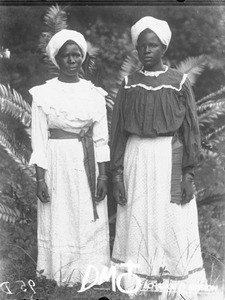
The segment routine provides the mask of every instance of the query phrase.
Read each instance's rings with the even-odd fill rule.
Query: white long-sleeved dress
[[[78,139],[48,139],[49,128],[58,128],[66,131],[78,133],[84,128],[85,132],[93,124],[93,137],[96,163],[109,161],[108,133],[105,98],[106,92],[100,88],[96,88],[91,82],[83,79],[76,83],[64,83],[55,78],[42,85],[34,87],[29,91],[33,95],[32,112],[32,146],[33,150],[30,162],[46,170],[45,177],[50,197],[50,203],[38,202],[38,253],[37,270],[44,270],[44,275],[48,278],[56,280],[59,285],[81,282],[88,265],[92,264],[101,271],[102,267],[109,264],[109,239],[107,205],[106,199],[97,205],[98,219],[94,222],[92,199],[83,161],[84,156],[82,144]],[[95,279],[90,277],[89,282]]]

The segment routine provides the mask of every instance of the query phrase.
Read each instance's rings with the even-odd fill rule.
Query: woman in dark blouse
[[[111,154],[111,166],[113,174],[114,188],[114,196],[118,204],[117,213],[116,235],[113,251],[113,262],[118,263],[130,261],[138,266],[132,270],[139,276],[149,280],[190,284],[194,282],[196,284],[205,280],[205,274],[202,261],[198,229],[197,210],[193,186],[194,168],[198,160],[200,149],[200,136],[194,97],[187,75],[162,64],[162,58],[169,44],[171,37],[171,32],[167,22],[150,17],[144,17],[131,28],[132,41],[138,52],[139,58],[144,68],[125,78],[118,92],[112,119]],[[126,279],[123,285],[132,289],[133,281]],[[185,294],[191,299],[196,296],[197,289],[191,294]]]

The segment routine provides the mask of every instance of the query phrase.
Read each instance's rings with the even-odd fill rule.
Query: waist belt
[[[94,220],[98,219],[99,217],[98,216],[95,199],[96,181],[95,159],[94,146],[92,135],[92,126],[86,133],[83,129],[78,133],[67,132],[60,129],[51,129],[49,130],[50,134],[49,138],[52,139],[78,139],[82,143],[84,155],[84,164],[87,177],[91,193],[93,208]]]

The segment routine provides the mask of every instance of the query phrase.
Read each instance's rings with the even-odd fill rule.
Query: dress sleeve
[[[182,166],[183,170],[183,174],[194,171],[194,168],[198,162],[201,149],[201,141],[197,111],[195,99],[192,88],[188,79],[186,79],[183,88],[183,93],[185,104],[186,111],[183,123],[181,127],[182,138],[184,143],[183,160]]]
[[[31,134],[32,150],[33,150],[29,164],[35,164],[40,167],[44,169],[47,169],[47,151],[48,131],[47,120],[46,116],[41,107],[36,105],[35,101],[33,101],[32,106],[32,113],[31,130]]]
[[[108,142],[108,131],[107,114],[106,110],[105,97],[101,96],[103,98],[101,102],[101,117],[96,120],[93,125],[93,138],[95,149],[96,162],[105,162],[110,160],[110,154]]]
[[[111,129],[111,149],[110,154],[111,152],[111,171],[113,172],[118,170],[119,169],[123,169],[124,155],[125,150],[128,137],[128,133],[125,131],[124,126],[124,111],[123,106],[124,108],[125,95],[126,91],[124,88],[124,81],[121,85],[116,97],[113,111]]]

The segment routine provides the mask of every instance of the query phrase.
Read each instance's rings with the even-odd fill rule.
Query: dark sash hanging
[[[93,137],[93,129],[91,126],[88,131],[88,133],[81,129],[80,133],[75,133],[64,131],[60,129],[51,129],[49,130],[50,134],[49,138],[52,139],[73,139],[77,138],[82,144],[84,155],[84,165],[89,185],[91,193],[93,208],[94,220],[98,219],[99,217],[97,211],[95,198],[96,182],[96,175],[95,160],[94,145],[92,135]]]

